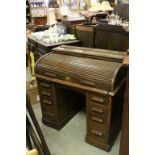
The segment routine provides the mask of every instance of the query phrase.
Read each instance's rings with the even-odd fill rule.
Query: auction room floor
[[[43,124],[42,125],[41,117],[42,117],[41,113],[40,104],[35,104],[32,106],[40,126],[46,141],[49,149],[51,153],[51,155],[119,155],[120,135],[118,136],[110,152],[106,152],[106,151],[100,149],[88,144],[85,142],[86,128],[86,114],[84,110],[79,111],[60,131],[58,131],[54,129]],[[27,74],[26,76],[27,80],[30,80],[31,76],[30,75],[28,67],[27,69]]]

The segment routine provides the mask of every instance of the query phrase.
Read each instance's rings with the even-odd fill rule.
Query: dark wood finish
[[[115,62],[122,62],[127,54],[128,53],[124,52],[109,50],[104,49],[90,48],[80,47],[80,48],[76,46],[73,46],[63,45],[61,46],[56,48],[56,53],[64,54],[64,53],[69,55],[71,54],[73,56],[83,57],[96,59],[101,60],[105,60]],[[55,50],[54,48],[53,51]]]
[[[30,99],[28,95],[26,95],[26,106],[28,113],[26,117],[26,121],[27,125],[26,123],[27,134],[28,132],[31,136],[36,147],[39,152],[40,155],[51,155],[50,153],[47,145],[41,130],[35,115],[32,108],[30,103]],[[31,117],[31,121],[30,123],[29,117],[30,119]],[[39,137],[40,140],[38,140],[38,135]],[[33,123],[33,127],[31,123],[31,122]],[[35,127],[35,130],[32,128]],[[36,130],[37,134],[35,132]]]
[[[86,47],[96,47],[96,48],[112,50],[119,51],[127,51],[129,47],[129,32],[126,31],[122,26],[112,25],[101,23],[98,25],[99,24],[93,25],[88,25],[80,24],[76,25],[76,36],[81,42],[81,46]]]
[[[37,139],[37,135],[34,130],[32,126],[30,121],[26,115],[26,124],[27,124],[26,128],[30,135],[33,142],[35,148],[38,150],[39,154],[40,155],[45,155],[43,151],[43,149],[41,143],[40,144],[38,137]]]
[[[104,147],[104,150],[109,151],[111,148],[117,135],[118,134],[121,127],[122,108],[123,106],[124,96],[122,95],[124,92],[124,84],[123,84],[119,91],[114,95],[116,96],[105,96],[101,98],[104,98],[104,102],[101,102],[93,103],[90,101],[92,97],[88,94],[87,99],[87,110],[88,108],[87,115],[87,132],[86,141],[91,144],[103,149]],[[96,93],[94,96],[96,97]]]
[[[34,149],[33,148],[32,142],[31,141],[29,132],[27,128],[26,129],[26,147],[30,150]]]
[[[95,41],[94,43],[95,37],[95,33],[94,35],[95,30],[95,26],[88,26],[80,24],[76,25],[76,36],[81,42],[81,46],[84,47],[95,47]]]
[[[67,28],[67,33],[76,35],[76,25],[78,24],[80,24],[86,21],[84,20],[80,20],[82,19],[77,20],[79,19],[75,20],[71,20],[70,19],[66,20],[62,20],[62,24]]]
[[[129,4],[116,4],[114,7],[114,13],[119,15],[122,19],[123,20],[128,20],[129,22]]]
[[[42,56],[50,52],[51,52],[52,49],[58,46],[63,45],[70,45],[75,46],[79,45],[80,41],[78,40],[68,41],[56,43],[47,45],[41,42],[36,40],[36,39],[31,36],[33,35],[29,35],[27,36],[28,40],[28,55],[31,72],[32,73],[31,63],[30,52],[31,51],[33,52],[35,60],[35,62]]]
[[[113,50],[122,51],[127,51],[129,48],[129,32],[126,31],[123,27],[114,25],[104,24],[100,24],[96,27],[95,40],[95,47],[97,48]]]
[[[47,21],[47,16],[43,16],[45,17],[33,17],[34,24],[37,25],[46,25]]]
[[[101,148],[107,151],[109,151],[114,141],[120,130],[121,124],[123,102],[124,100],[124,86],[126,75],[126,71],[122,63],[124,59],[123,55],[126,56],[121,52],[114,52],[110,51],[109,58],[106,50],[95,50],[96,54],[92,55],[93,49],[89,48],[85,48],[75,47],[75,49],[69,46],[62,46],[56,48],[50,53],[39,59],[36,65],[35,71],[41,100],[42,115],[42,119],[43,123],[52,127],[59,130],[73,117],[80,108],[80,107],[86,103],[87,121],[86,142],[93,145]],[[99,55],[101,51],[102,51],[102,59],[101,61]],[[122,57],[122,62],[119,62],[121,57]],[[72,48],[70,52],[69,47]],[[120,57],[116,58],[116,55]],[[107,61],[107,56],[109,59]]]
[[[26,0],[26,24],[32,23],[31,22],[32,19],[31,18],[31,10],[30,1],[28,0]]]
[[[125,98],[125,102],[123,112],[123,119],[122,126],[121,137],[120,146],[119,155],[129,155],[129,74],[128,72],[126,87]]]

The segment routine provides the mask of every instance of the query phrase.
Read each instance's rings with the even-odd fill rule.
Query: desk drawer
[[[90,121],[88,121],[88,125],[86,126],[88,126],[87,131],[88,129],[88,133],[87,133],[89,137],[90,137],[96,140],[96,141],[100,141],[102,143],[108,143],[109,139],[108,127],[107,129],[107,127],[103,127],[103,126],[97,123],[93,123]]]
[[[98,104],[94,103],[87,103],[89,104],[88,107],[88,113],[97,114],[102,118],[103,118],[107,117],[108,113],[108,108],[109,107]]]
[[[40,100],[42,104],[53,105],[54,105],[54,99],[50,97],[42,95],[40,95]]]
[[[56,118],[54,114],[46,113],[43,112],[42,115],[44,120],[46,120],[50,122],[55,123],[56,122]]]
[[[103,96],[92,94],[88,94],[88,102],[100,104],[104,105],[108,105],[109,101],[109,98],[107,96]]]
[[[42,88],[39,88],[39,92],[40,96],[52,98],[50,97],[53,97],[53,92],[51,90],[47,90]]]
[[[92,113],[88,113],[88,116],[87,117],[89,122],[91,123],[95,123],[99,124],[103,126],[106,126],[108,123],[108,116],[105,112],[105,115],[101,116],[102,115]]]
[[[52,100],[49,100],[45,98],[42,98],[41,100],[41,104],[42,114],[44,118],[51,121],[55,121],[56,120],[56,116],[54,115],[56,115],[55,108],[54,104]]]
[[[51,99],[54,97],[54,88],[52,86],[48,87],[44,87],[39,85],[38,88],[40,96],[45,97],[47,97]],[[47,84],[47,86],[48,86],[48,85]]]
[[[50,88],[51,86],[50,82],[42,81],[38,80],[38,86],[45,88]]]

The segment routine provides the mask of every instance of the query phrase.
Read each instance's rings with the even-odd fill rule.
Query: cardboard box
[[[26,93],[29,95],[31,104],[35,104],[39,102],[40,101],[39,96],[38,90],[37,83],[36,81],[27,81],[26,84]]]

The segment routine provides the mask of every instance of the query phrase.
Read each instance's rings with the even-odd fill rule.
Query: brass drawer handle
[[[47,92],[41,92],[41,94],[49,97],[50,95],[51,97],[51,94]]]
[[[98,118],[96,117],[92,117],[92,120],[96,122],[103,123],[103,119]]]
[[[47,100],[43,100],[44,105],[45,104],[47,104],[51,105],[52,103],[52,102]]]
[[[103,110],[98,108],[92,107],[91,110],[95,112],[101,113],[102,115],[103,111]]]
[[[102,136],[103,134],[102,133],[95,130],[91,130],[91,134],[92,133],[98,136]]]
[[[93,82],[88,81],[84,80],[80,80],[81,83],[89,86],[95,86],[95,83]]]
[[[99,97],[94,96],[94,98],[93,96],[91,100],[96,102],[103,103],[104,103],[104,99]]]
[[[50,87],[50,84],[44,83],[42,82],[38,85],[48,88]]]

